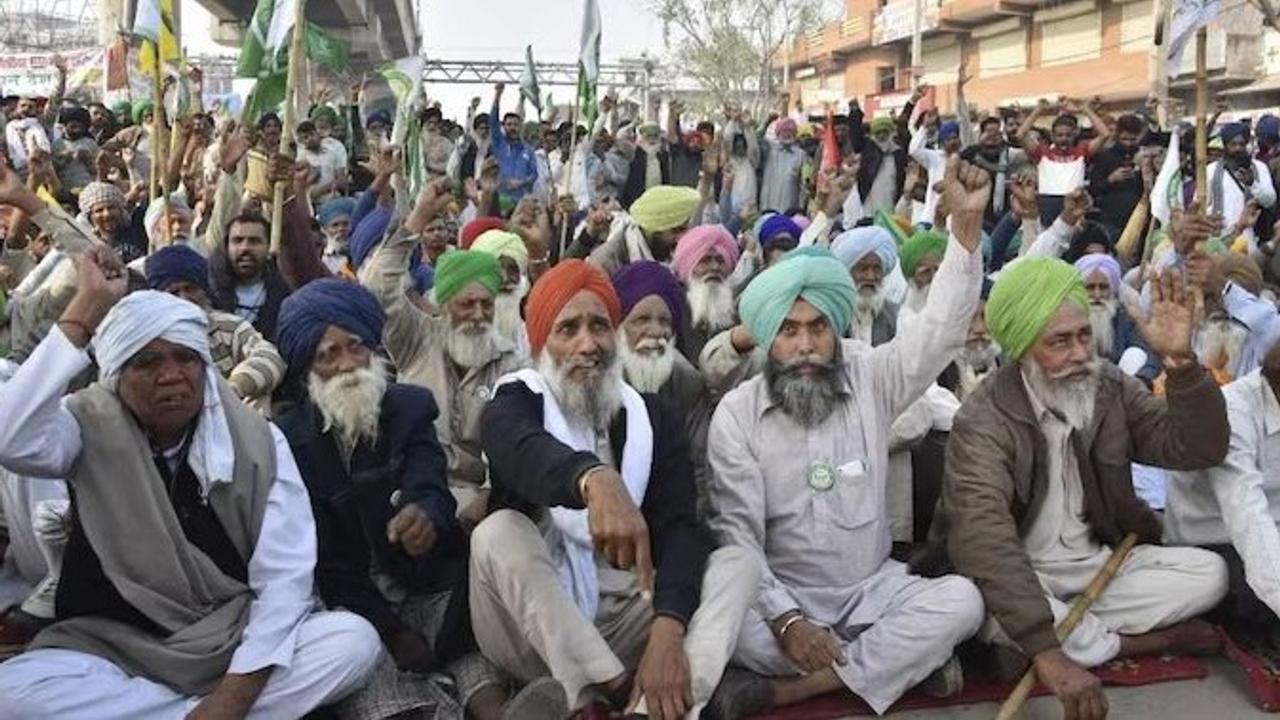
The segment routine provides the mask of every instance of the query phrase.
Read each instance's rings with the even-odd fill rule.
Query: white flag
[[[1170,143],[1161,168],[1153,184],[1149,198],[1152,216],[1159,220],[1163,227],[1169,227],[1171,220],[1172,210],[1182,208],[1182,183],[1179,133],[1176,127],[1171,133]]]
[[[1197,31],[1215,18],[1221,9],[1221,0],[1175,0],[1175,6],[1169,28],[1169,35],[1167,53],[1167,73],[1173,78],[1181,73],[1183,51],[1193,40]]]
[[[296,7],[297,0],[277,0],[274,7],[264,46],[269,56],[274,56],[274,52],[285,45],[285,40],[295,21]]]
[[[135,22],[133,29],[134,34],[153,42],[158,42],[163,24],[162,13],[159,0],[141,0],[136,9]]]
[[[602,27],[599,8],[597,0],[585,0],[580,45],[580,61],[586,82],[593,85],[597,82],[599,73]]]

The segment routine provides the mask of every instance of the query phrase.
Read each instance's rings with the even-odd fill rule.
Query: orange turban
[[[534,354],[539,353],[551,331],[556,318],[568,302],[579,292],[585,290],[595,294],[604,304],[614,325],[621,323],[621,305],[609,277],[600,269],[580,259],[569,259],[561,262],[540,277],[530,291],[526,306],[526,324],[530,345]]]

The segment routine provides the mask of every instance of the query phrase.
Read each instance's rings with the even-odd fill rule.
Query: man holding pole
[[[1216,651],[1219,642],[1213,627],[1191,618],[1214,607],[1226,592],[1227,572],[1221,558],[1201,549],[1159,547],[1161,522],[1134,494],[1130,468],[1133,462],[1180,470],[1211,468],[1226,455],[1229,427],[1222,394],[1192,353],[1193,301],[1179,274],[1171,270],[1153,282],[1149,311],[1131,313],[1152,351],[1163,359],[1167,379],[1165,400],[1155,399],[1143,384],[1096,358],[1084,285],[1074,267],[1054,258],[1032,257],[1005,267],[984,310],[990,332],[1011,360],[968,398],[955,418],[948,447],[942,503],[947,522],[947,545],[957,570],[976,582],[991,615],[980,636],[1030,659],[1041,681],[1062,700],[1066,718],[1105,718],[1106,704],[1099,679],[1084,670],[1122,656],[1160,652],[1204,653]],[[1112,582],[1069,637],[1060,640],[1053,627],[1104,566],[1123,535],[1133,533],[1141,541],[1120,566]]]

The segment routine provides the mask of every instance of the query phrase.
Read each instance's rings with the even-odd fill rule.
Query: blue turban
[[[1248,140],[1248,129],[1243,123],[1235,122],[1223,124],[1219,131],[1219,135],[1224,145],[1239,136],[1243,136],[1246,141]]]
[[[758,239],[760,239],[764,223],[768,221],[772,217],[779,214],[771,210],[767,210],[759,215],[754,222],[752,228],[753,235]]]
[[[1265,115],[1257,121],[1255,128],[1256,134],[1259,139],[1265,139],[1273,143],[1280,141],[1280,118],[1273,115]]]
[[[958,137],[960,128],[957,121],[946,121],[939,124],[938,135],[938,140],[943,140]]]
[[[383,238],[392,218],[392,208],[379,206],[372,210],[362,218],[357,226],[350,232],[348,245],[349,255],[353,269],[358,269],[375,247]]]
[[[419,262],[416,266],[412,267],[409,274],[414,288],[420,295],[426,296],[434,287],[435,271],[433,267],[425,263]]]
[[[887,275],[894,270],[898,262],[898,255],[893,236],[884,228],[872,225],[850,229],[837,236],[831,246],[831,252],[844,266],[850,270],[867,255],[874,252],[879,258],[883,273]]]
[[[355,199],[347,197],[338,197],[321,204],[317,212],[317,220],[322,227],[327,226],[340,217],[345,216],[349,219],[353,215],[355,208]]]
[[[369,114],[366,121],[366,127],[370,127],[375,123],[380,123],[388,127],[392,125],[392,120],[389,112],[385,110],[376,110]]]
[[[804,299],[824,315],[837,335],[843,335],[848,327],[853,313],[855,289],[849,272],[838,260],[826,253],[805,252],[791,255],[755,277],[742,293],[739,302],[739,311],[743,322],[758,345],[767,349],[771,347],[782,324],[797,299]]]
[[[785,234],[798,241],[803,231],[794,221],[782,214],[774,214],[762,223],[758,237],[761,247],[767,252],[773,242]]]
[[[621,305],[622,317],[626,317],[646,297],[656,295],[667,305],[672,317],[673,326],[678,333],[683,324],[684,312],[684,290],[675,276],[666,266],[654,261],[637,261],[624,266],[614,273],[611,279]]]
[[[148,287],[153,290],[166,291],[175,282],[186,281],[201,287],[207,293],[211,293],[208,261],[196,251],[188,246],[179,244],[165,247],[147,257],[144,268]]]
[[[378,348],[381,339],[385,316],[379,301],[369,290],[358,284],[334,278],[326,278],[310,282],[288,296],[281,305],[278,318],[276,345],[289,366],[290,374],[304,373],[311,366],[318,345],[330,325],[339,327],[359,337],[364,345],[371,349]]]

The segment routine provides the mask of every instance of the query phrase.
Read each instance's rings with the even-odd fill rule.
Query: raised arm
[[[1027,150],[1032,150],[1028,147],[1029,133],[1034,127],[1036,123],[1042,117],[1050,110],[1051,106],[1047,100],[1041,99],[1035,108],[1029,113],[1016,133],[1016,137],[1020,145]]]

